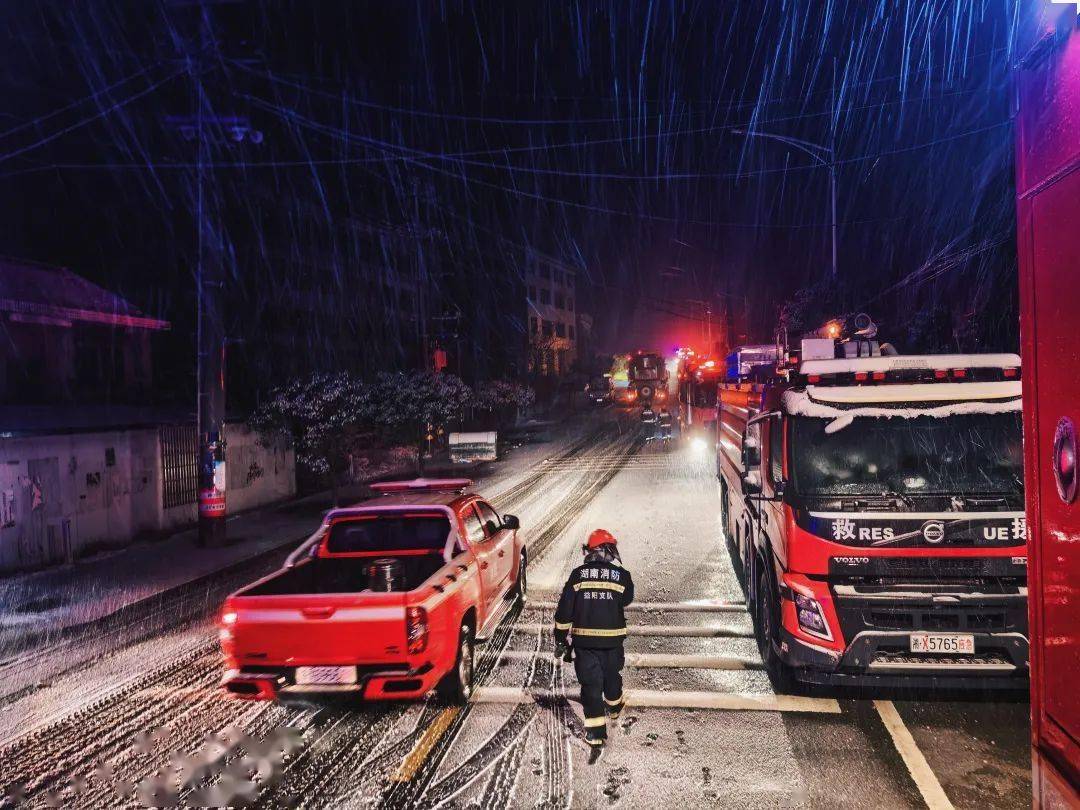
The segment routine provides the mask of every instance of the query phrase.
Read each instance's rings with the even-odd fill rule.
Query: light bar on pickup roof
[[[474,483],[471,479],[461,478],[432,479],[424,478],[419,478],[410,480],[380,482],[369,485],[371,489],[376,492],[382,494],[401,492],[428,491],[463,491]]]

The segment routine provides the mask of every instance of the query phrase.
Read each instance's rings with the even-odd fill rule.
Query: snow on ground
[[[668,453],[651,446],[626,459],[631,438],[613,430],[590,450],[564,458],[561,452],[612,415],[608,411],[569,425],[554,442],[519,447],[477,481],[477,491],[490,496],[527,482],[540,469],[548,470],[535,487],[518,493],[506,508],[518,514],[535,557],[530,570],[530,597],[503,649],[501,637],[480,646],[484,656],[500,658],[484,686],[523,696],[508,703],[476,703],[460,713],[431,703],[381,704],[344,710],[248,703],[225,698],[216,687],[219,668],[212,625],[200,623],[110,651],[108,638],[95,639],[90,662],[0,706],[0,739],[7,739],[3,762],[28,762],[59,786],[101,757],[139,779],[164,764],[168,751],[138,753],[133,736],[159,728],[168,733],[168,745],[198,751],[206,735],[233,724],[258,736],[287,724],[303,731],[305,745],[269,804],[296,790],[315,806],[358,807],[377,805],[392,794],[457,806],[572,807],[804,807],[919,806],[920,796],[869,700],[822,701],[833,713],[630,708],[612,729],[610,747],[599,764],[587,766],[580,707],[573,699],[577,689],[572,665],[556,664],[551,655],[550,608],[589,531],[602,526],[618,536],[625,565],[634,573],[638,604],[742,599],[719,533],[714,459],[678,442]],[[1024,705],[913,700],[896,706],[957,807],[1015,804],[1028,793]],[[772,689],[760,669],[653,666],[647,662],[691,655],[718,661],[758,662],[746,612],[651,610],[628,613],[629,624],[673,628],[673,633],[629,637],[626,652],[655,657],[624,671],[626,686],[660,696],[679,692],[770,697]],[[86,711],[56,726],[57,742],[81,740],[63,756],[10,741],[42,724],[69,717],[82,706]],[[413,752],[422,786],[391,779]],[[92,781],[79,806],[102,806],[112,794]],[[722,637],[680,636],[712,627],[726,629]],[[521,695],[522,688],[555,697]]]

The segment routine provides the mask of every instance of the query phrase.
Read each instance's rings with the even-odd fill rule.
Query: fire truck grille
[[[965,603],[935,604],[912,595],[896,594],[895,598],[884,599],[861,596],[836,596],[834,602],[844,638],[850,639],[864,631],[922,631],[988,633],[1027,633],[1026,599],[1019,594],[1007,601],[991,604]]]

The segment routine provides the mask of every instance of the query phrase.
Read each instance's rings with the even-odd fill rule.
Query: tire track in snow
[[[473,768],[462,784],[452,775],[432,784],[443,761],[473,711],[473,705],[468,705],[455,719],[449,730],[440,739],[411,781],[391,784],[384,787],[379,807],[399,808],[429,805],[428,788],[437,802],[463,791],[487,771],[490,761],[500,756],[498,748],[486,744],[481,750]],[[618,448],[619,463],[596,468],[586,465],[579,482],[552,512],[554,516],[528,546],[530,565],[536,563],[552,546],[555,541],[639,449],[640,441],[619,437],[604,450]],[[493,670],[512,633],[520,611],[515,611],[511,622],[504,621],[483,652],[477,685],[482,685]],[[516,708],[490,739],[504,739],[508,734],[513,740],[538,710],[537,704],[527,704]],[[561,771],[569,770],[569,753],[566,746],[552,747],[553,764]],[[534,677],[536,670],[536,657],[531,663],[529,681]]]

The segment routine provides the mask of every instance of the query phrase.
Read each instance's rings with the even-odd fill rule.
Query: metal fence
[[[193,425],[181,426],[164,426],[160,428],[160,443],[161,451],[163,507],[166,509],[196,502],[198,485],[198,449],[196,429]]]

